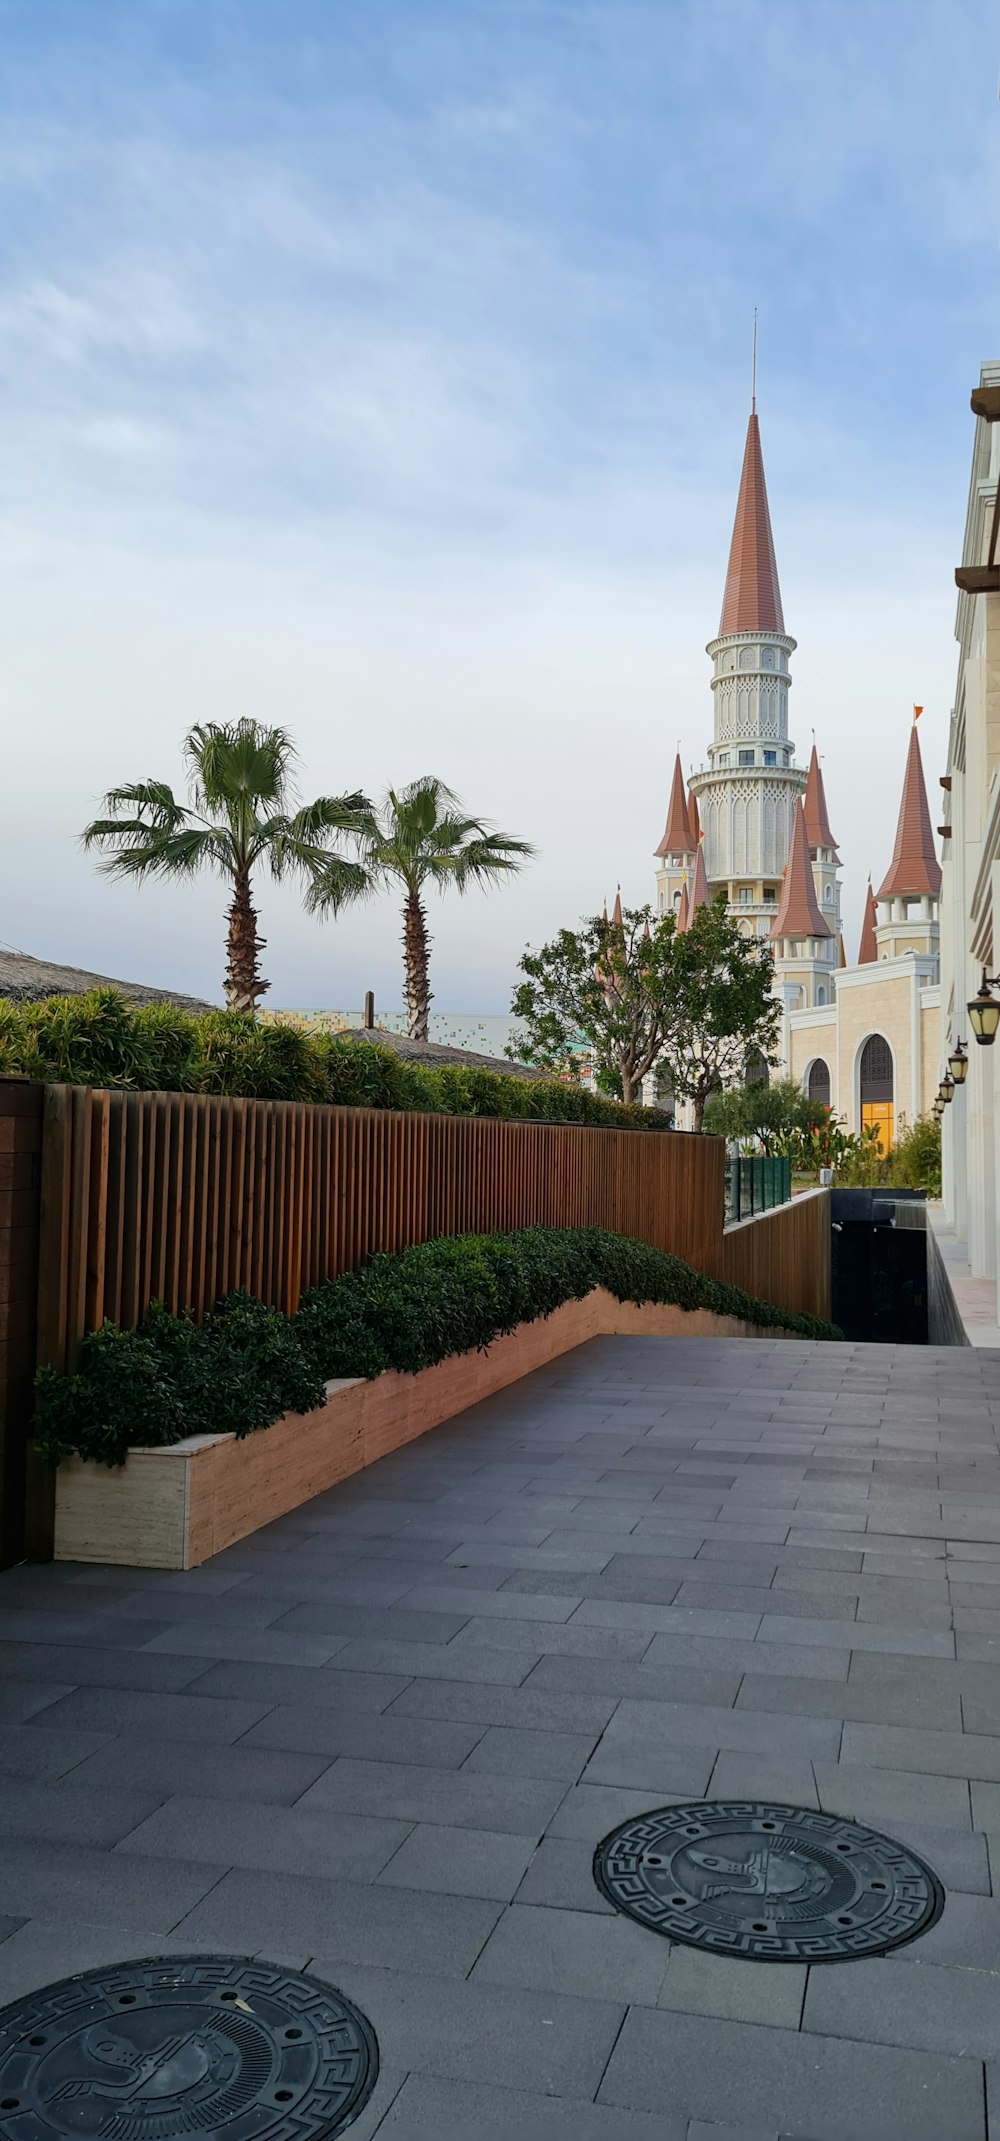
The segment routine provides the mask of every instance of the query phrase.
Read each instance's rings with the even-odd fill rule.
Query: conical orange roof
[[[781,899],[770,933],[772,939],[798,939],[832,937],[832,932],[817,903],[804,816],[801,799],[797,799],[794,808],[792,837],[783,881]]]
[[[699,841],[696,855],[692,882],[688,890],[688,902],[686,927],[690,927],[694,915],[699,908],[709,904],[709,894],[706,870],[704,861],[703,844]]]
[[[823,779],[815,742],[810,757],[804,801],[804,812],[808,843],[811,850],[826,848],[836,853],[836,843],[830,828]]]
[[[623,925],[623,921],[621,901],[619,888],[616,893],[616,898],[611,920],[611,928],[621,929]]]
[[[669,853],[688,854],[693,852],[696,841],[689,818],[680,757],[676,756],[665,830],[660,843],[655,852],[658,857]]]
[[[936,855],[926,793],[916,723],[915,719],[911,730],[900,810],[892,861],[888,872],[877,894],[879,900],[898,896],[937,895],[940,891],[942,872]]]
[[[858,959],[858,964],[871,963],[877,961],[877,942],[876,937],[877,911],[870,878],[867,888]]]
[[[784,634],[784,623],[769,513],[757,414],[750,412],[720,625],[720,636],[747,631],[773,631]]]

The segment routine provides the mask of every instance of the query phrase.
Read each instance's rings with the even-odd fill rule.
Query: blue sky
[[[648,897],[675,744],[697,763],[711,724],[705,643],[716,627],[748,403],[750,318],[760,308],[759,408],[786,619],[797,640],[792,728],[804,760],[815,726],[846,873],[847,946],[853,956],[867,871],[883,872],[891,849],[911,701],[923,700],[927,775],[938,773],[954,681],[953,600],[972,439],[967,393],[997,341],[997,42],[993,9],[979,0],[847,0],[837,10],[792,0],[84,0],[0,1],[0,575],[8,776],[0,796],[0,939],[35,952],[215,995],[221,979],[221,887],[129,891],[99,878],[73,839],[109,783],[149,772],[179,777],[178,741],[190,721],[249,712],[295,730],[310,793],[439,771],[478,810],[538,842],[541,858],[516,888],[435,912],[437,1002],[445,1009],[503,1010],[520,948],[613,895]],[[294,892],[261,887],[272,1003],[345,1004],[373,985],[384,1005],[399,1002],[397,921],[384,902],[323,931],[300,916]]]

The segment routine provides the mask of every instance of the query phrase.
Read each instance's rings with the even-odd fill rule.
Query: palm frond
[[[336,855],[322,855],[304,873],[308,879],[303,903],[308,913],[337,916],[346,906],[371,898],[377,889],[378,877],[362,862],[355,862]]]
[[[183,747],[190,769],[192,801],[209,815],[246,818],[258,801],[282,808],[286,801],[296,755],[289,732],[282,727],[270,727],[245,717],[232,724],[202,723],[191,729]]]

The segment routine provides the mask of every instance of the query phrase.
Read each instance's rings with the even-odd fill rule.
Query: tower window
[[[763,753],[763,761],[766,766],[775,766],[777,762],[777,754],[775,750],[769,750],[765,749]]]
[[[751,766],[754,762],[754,752],[751,750],[740,749],[738,753],[738,762],[740,766]]]
[[[738,902],[743,905],[750,904],[752,897],[752,887],[743,885],[738,888]]]
[[[763,892],[763,898],[765,903],[773,904],[776,900],[776,891],[774,887],[769,887],[765,886]]]
[[[729,752],[720,752],[718,759],[719,766],[728,766],[729,762]]]

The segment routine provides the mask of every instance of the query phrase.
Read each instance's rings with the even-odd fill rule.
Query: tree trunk
[[[271,985],[259,975],[258,955],[266,941],[257,935],[257,916],[252,902],[249,872],[241,871],[235,876],[233,898],[228,913],[228,956],[225,983],[225,996],[227,1007],[252,1016],[256,1012],[258,1000]]]
[[[404,921],[403,938],[406,998],[408,1017],[408,1034],[410,1038],[427,1042],[429,1026],[429,1006],[433,996],[429,986],[429,941],[424,908],[418,893],[413,889],[408,893],[403,912]]]
[[[693,1128],[695,1132],[701,1133],[703,1126],[703,1120],[706,1101],[706,1095],[700,1092],[693,1097]]]
[[[622,1068],[620,1072],[622,1087],[622,1104],[630,1105],[635,1101],[637,1086],[641,1098],[641,1081],[634,1080],[632,1076]]]

